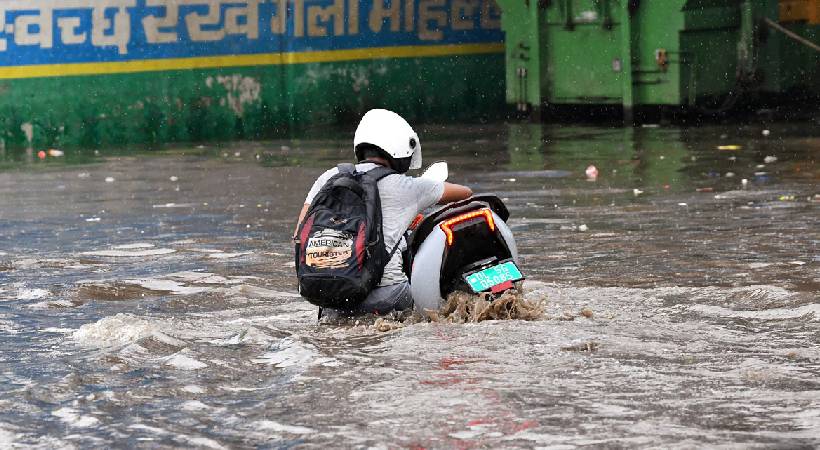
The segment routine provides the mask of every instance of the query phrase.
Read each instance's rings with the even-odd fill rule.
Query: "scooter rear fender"
[[[495,194],[478,194],[467,199],[445,205],[426,216],[424,220],[420,223],[414,232],[410,246],[411,254],[415,255],[418,251],[422,243],[426,238],[436,227],[441,222],[455,216],[481,208],[490,208],[498,218],[505,222],[509,217],[509,211],[501,200]]]

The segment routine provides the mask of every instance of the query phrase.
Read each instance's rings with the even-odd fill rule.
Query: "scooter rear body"
[[[477,195],[466,200],[447,205],[429,214],[417,228],[412,237],[410,251],[413,258],[411,274],[411,291],[417,311],[437,310],[451,293],[461,291],[470,293],[487,292],[500,293],[512,287],[512,283],[523,278],[519,270],[518,253],[512,233],[506,224],[510,214],[502,201],[494,195]]]

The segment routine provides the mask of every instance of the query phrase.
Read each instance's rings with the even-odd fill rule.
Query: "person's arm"
[[[472,190],[466,186],[445,182],[443,194],[437,203],[441,205],[465,199],[473,195]]]
[[[292,239],[296,241],[299,228],[305,217],[310,206],[310,204],[309,203],[305,203],[299,215],[295,230],[294,230],[292,238]]]

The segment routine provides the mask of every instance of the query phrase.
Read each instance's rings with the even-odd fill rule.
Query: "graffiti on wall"
[[[379,47],[502,42],[500,12],[494,0],[1,0],[0,5],[0,66],[19,66],[92,62],[113,62],[152,59],[317,51]]]

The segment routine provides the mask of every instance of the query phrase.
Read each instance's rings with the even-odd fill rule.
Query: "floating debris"
[[[737,151],[742,149],[742,146],[738,145],[721,145],[717,147],[718,150],[725,151]]]
[[[562,351],[583,352],[593,352],[598,350],[599,344],[595,341],[590,341],[581,343],[577,345],[562,347],[561,348]]]
[[[592,165],[590,165],[586,168],[585,172],[586,176],[589,180],[594,180],[598,178],[599,172],[596,166]]]
[[[764,157],[764,161],[767,165],[768,164],[776,162],[779,159],[775,156],[770,156],[772,155]]]

